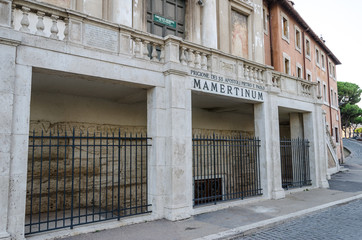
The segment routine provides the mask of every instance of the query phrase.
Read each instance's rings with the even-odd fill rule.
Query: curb
[[[265,220],[255,223],[235,228],[215,234],[210,235],[203,237],[195,239],[193,240],[210,240],[227,239],[231,239],[235,237],[241,236],[247,232],[263,228],[280,223],[282,223],[290,219],[300,217],[307,214],[311,213],[341,204],[347,203],[358,199],[362,199],[362,194],[360,194],[355,196],[340,200],[317,206],[312,208],[307,209],[296,212],[281,216]]]

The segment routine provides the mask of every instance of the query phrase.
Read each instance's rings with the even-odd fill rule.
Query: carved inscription
[[[117,51],[118,41],[118,32],[96,26],[94,25],[87,24],[85,25],[84,36],[84,41],[86,45],[90,46],[104,49],[116,52]]]

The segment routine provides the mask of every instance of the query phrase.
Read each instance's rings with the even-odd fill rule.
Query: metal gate
[[[260,165],[259,156],[260,140],[257,138],[245,138],[241,136],[231,137],[221,137],[213,135],[214,136],[193,136],[193,168],[194,190],[194,206],[204,204],[243,198],[254,196],[261,195],[262,191],[260,181]]]
[[[142,214],[150,212],[147,195],[147,155],[149,144],[147,143],[150,138],[142,136],[135,136],[118,133],[106,134],[75,133],[74,129],[71,135],[55,133],[39,134],[33,133],[29,140],[28,172],[26,214],[25,234],[29,234],[70,227],[112,219],[119,219],[128,216]]]
[[[280,142],[281,168],[282,182],[282,187],[286,189],[290,188],[301,187],[311,185],[310,173],[309,154],[309,141],[305,139],[291,139],[283,138]]]

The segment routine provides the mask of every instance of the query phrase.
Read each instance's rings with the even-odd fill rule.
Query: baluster
[[[254,68],[253,67],[249,67],[249,79],[250,81],[254,81],[254,78],[253,80],[254,76]]]
[[[201,60],[200,53],[201,52],[197,51],[195,53],[195,67],[199,69],[201,68],[201,64],[200,66]]]
[[[205,53],[201,53],[201,69],[206,70],[207,70],[207,57]]]
[[[259,69],[258,74],[259,72],[259,80],[262,84],[264,81],[263,76],[263,72],[262,69]]]
[[[158,61],[158,57],[157,59],[158,56],[157,51],[156,47],[157,49],[157,45],[158,44],[154,43],[152,45],[152,56],[151,54],[152,58],[152,61]]]
[[[59,39],[58,35],[57,35],[59,31],[57,25],[57,21],[59,18],[59,17],[55,15],[51,15],[52,22],[53,22],[52,26],[50,30],[51,33],[50,38],[58,40]]]
[[[254,68],[253,75],[253,80],[256,82],[258,82],[258,69],[256,68]]]
[[[162,63],[164,63],[165,56],[164,45],[161,45],[160,61]]]
[[[29,33],[30,31],[29,26],[30,24],[28,16],[30,11],[30,8],[22,6],[24,7],[20,8],[22,9],[23,15],[21,22],[20,21],[21,26],[20,31],[23,32]]]
[[[64,35],[64,40],[69,40],[69,19],[67,18],[64,19],[65,24]]]
[[[134,41],[135,46],[134,53],[136,57],[141,57],[140,48],[141,48],[140,43],[141,45],[141,40],[139,38],[135,38]]]
[[[185,53],[186,55],[186,47],[181,47],[181,54],[180,58],[181,64],[186,66],[187,64],[186,57]]]
[[[193,52],[195,52],[191,49],[189,49],[188,52],[188,66],[192,67],[196,66],[194,64],[194,56]]]
[[[207,70],[209,70],[210,71],[212,67],[212,61],[211,63],[212,59],[211,55],[206,55],[207,66]]]
[[[45,15],[45,13],[40,11],[37,11],[38,21],[36,25],[36,28],[37,30],[35,34],[41,36],[45,36],[44,30],[45,28],[43,20]]]
[[[148,45],[150,42],[146,40],[145,39],[142,43],[143,49],[143,58],[147,60],[151,60],[150,59],[149,55],[150,56],[149,52]]]
[[[249,66],[246,65],[244,69],[244,74],[245,80],[249,80]]]

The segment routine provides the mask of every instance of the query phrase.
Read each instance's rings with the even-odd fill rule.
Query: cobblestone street
[[[357,200],[346,204],[337,206],[299,218],[251,234],[246,236],[234,238],[240,240],[250,240],[254,239],[261,240],[266,239],[270,240],[291,239],[295,240],[300,239],[326,239],[330,240],[339,239],[358,240],[362,239],[362,200]],[[344,146],[353,153],[346,159],[345,166],[350,170],[333,175],[331,180],[329,181],[331,189],[348,192],[358,191],[362,191],[362,143],[351,140],[344,140]]]
[[[333,207],[323,211],[290,221],[290,222],[278,225],[272,228],[243,237],[236,239],[250,240],[255,239],[259,240],[264,239],[272,240],[289,239],[310,239],[324,239],[328,240],[341,239],[354,239],[358,240],[362,239],[362,200],[359,200],[340,206]]]

